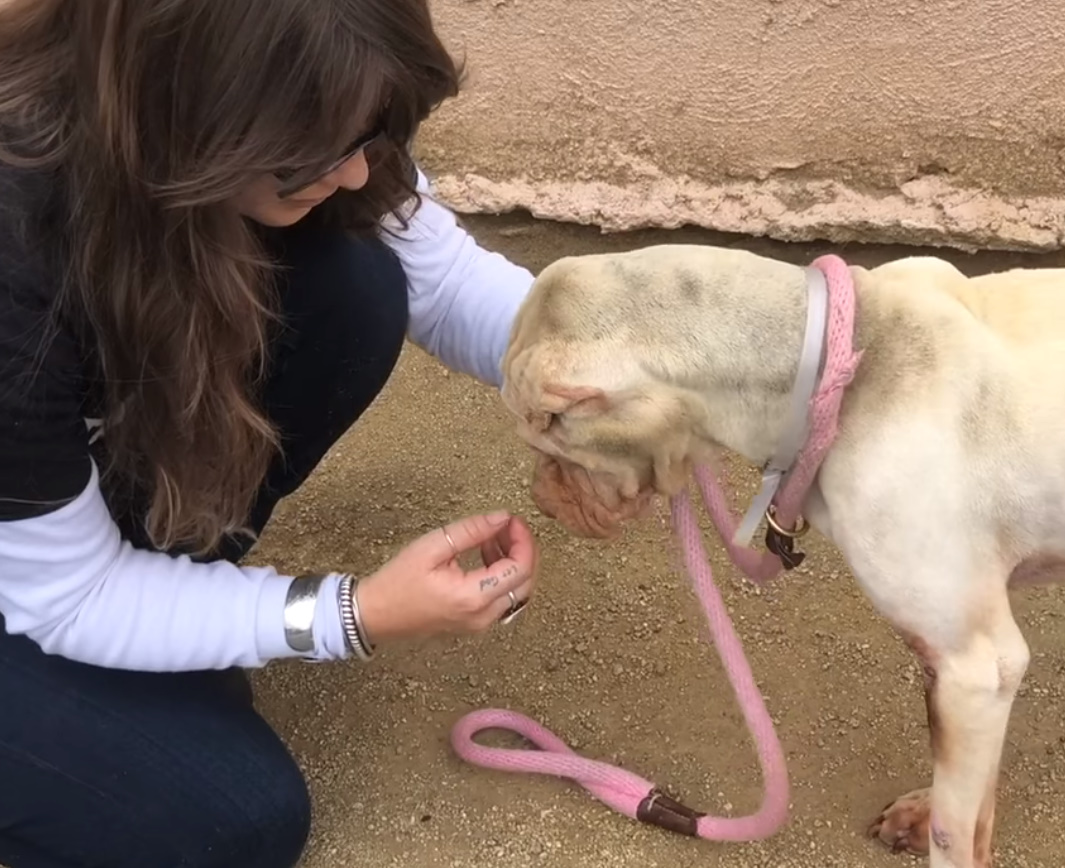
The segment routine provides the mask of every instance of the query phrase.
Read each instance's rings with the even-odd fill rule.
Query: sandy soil
[[[293,571],[327,567],[369,572],[409,539],[460,514],[504,505],[530,516],[545,548],[541,591],[520,621],[478,640],[443,641],[388,651],[373,666],[278,664],[255,676],[260,706],[293,748],[312,782],[317,818],[306,868],[466,868],[470,866],[652,868],[891,866],[918,862],[890,854],[863,836],[867,823],[887,801],[929,779],[929,755],[919,673],[907,652],[868,605],[835,553],[815,539],[804,567],[760,594],[720,561],[717,574],[786,749],[794,788],[790,825],[770,842],[753,845],[702,843],[640,825],[610,811],[577,786],[559,780],[505,775],[465,765],[449,751],[448,731],[460,714],[485,705],[519,710],[540,720],[583,753],[625,764],[705,811],[739,814],[755,810],[762,790],[755,754],[685,576],[674,567],[672,542],[664,514],[611,545],[573,540],[536,515],[527,492],[530,463],[494,393],[445,369],[412,347],[383,397],[328,457],[305,488],[283,504],[251,560]],[[1058,866],[1065,798],[1065,589],[1041,589],[1016,596],[1016,609],[1034,651],[1030,677],[1017,703],[1004,768],[997,841],[999,866]],[[592,230],[539,224],[518,216],[470,221],[481,241],[536,270],[561,253],[624,248],[663,240],[728,242],[804,262],[827,247],[796,247],[689,232],[603,236]],[[952,257],[969,271],[1021,261],[1023,257]],[[855,261],[877,262],[898,250],[846,248]]]

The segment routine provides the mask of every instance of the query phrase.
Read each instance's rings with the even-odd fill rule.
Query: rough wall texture
[[[542,217],[594,224],[609,230],[688,224],[787,239],[865,240],[1025,249],[1058,249],[1065,235],[1065,0],[432,0],[433,13],[449,46],[467,62],[468,78],[464,95],[442,108],[425,129],[418,148],[442,198],[461,212],[497,212],[523,207]]]

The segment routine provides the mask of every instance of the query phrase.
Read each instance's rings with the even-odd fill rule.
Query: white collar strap
[[[744,546],[749,544],[760,521],[767,511],[809,436],[810,405],[823,367],[826,342],[829,298],[826,280],[822,270],[809,266],[806,270],[808,301],[804,341],[792,393],[788,419],[775,452],[763,469],[761,486],[733,537],[733,543]]]

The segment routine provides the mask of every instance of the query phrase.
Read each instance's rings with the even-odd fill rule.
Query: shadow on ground
[[[863,836],[866,824],[886,802],[929,779],[928,748],[919,673],[905,650],[866,603],[835,553],[813,540],[806,565],[767,592],[756,593],[724,562],[716,572],[787,752],[793,787],[793,815],[788,827],[768,843],[726,846],[682,838],[625,820],[568,782],[503,775],[463,765],[448,748],[449,727],[465,712],[488,705],[514,709],[536,717],[582,753],[622,763],[708,812],[748,813],[756,809],[762,787],[755,754],[683,573],[674,568],[672,541],[664,514],[614,544],[574,541],[537,516],[526,491],[531,465],[494,393],[446,370],[412,347],[383,397],[327,458],[305,488],[282,505],[251,560],[294,572],[317,569],[373,570],[405,541],[460,514],[504,506],[532,517],[545,551],[538,600],[515,625],[478,640],[444,641],[389,651],[371,666],[279,664],[255,675],[260,706],[291,746],[310,779],[317,814],[307,868],[465,868],[498,866],[560,868],[755,868],[878,868],[914,862],[886,853]],[[998,828],[999,864],[1013,868],[1058,865],[1064,798],[1065,603],[1061,589],[1042,589],[1017,596],[1017,612],[1034,650],[1031,674],[1016,708],[1005,764]],[[830,249],[865,265],[913,251],[876,247],[784,244],[687,230],[602,236],[596,230],[537,223],[519,215],[467,221],[484,244],[535,270],[561,254],[614,250],[661,242],[729,244],[802,263]],[[998,254],[970,255],[941,251],[967,273],[1026,263],[1057,265],[1059,258]],[[749,497],[753,476],[739,472],[733,477]]]

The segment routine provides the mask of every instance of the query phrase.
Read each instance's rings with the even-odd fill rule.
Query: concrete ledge
[[[850,242],[949,247],[972,253],[979,249],[1045,253],[1065,247],[1065,200],[1049,197],[1009,198],[955,186],[946,175],[916,177],[892,191],[864,192],[837,181],[780,177],[709,185],[684,177],[674,178],[646,166],[642,176],[621,186],[598,181],[535,182],[519,178],[495,179],[476,174],[443,174],[433,179],[439,199],[463,214],[500,214],[522,209],[539,218],[599,227],[604,233],[646,228],[677,228],[690,225],[716,231],[768,237],[776,240]]]

